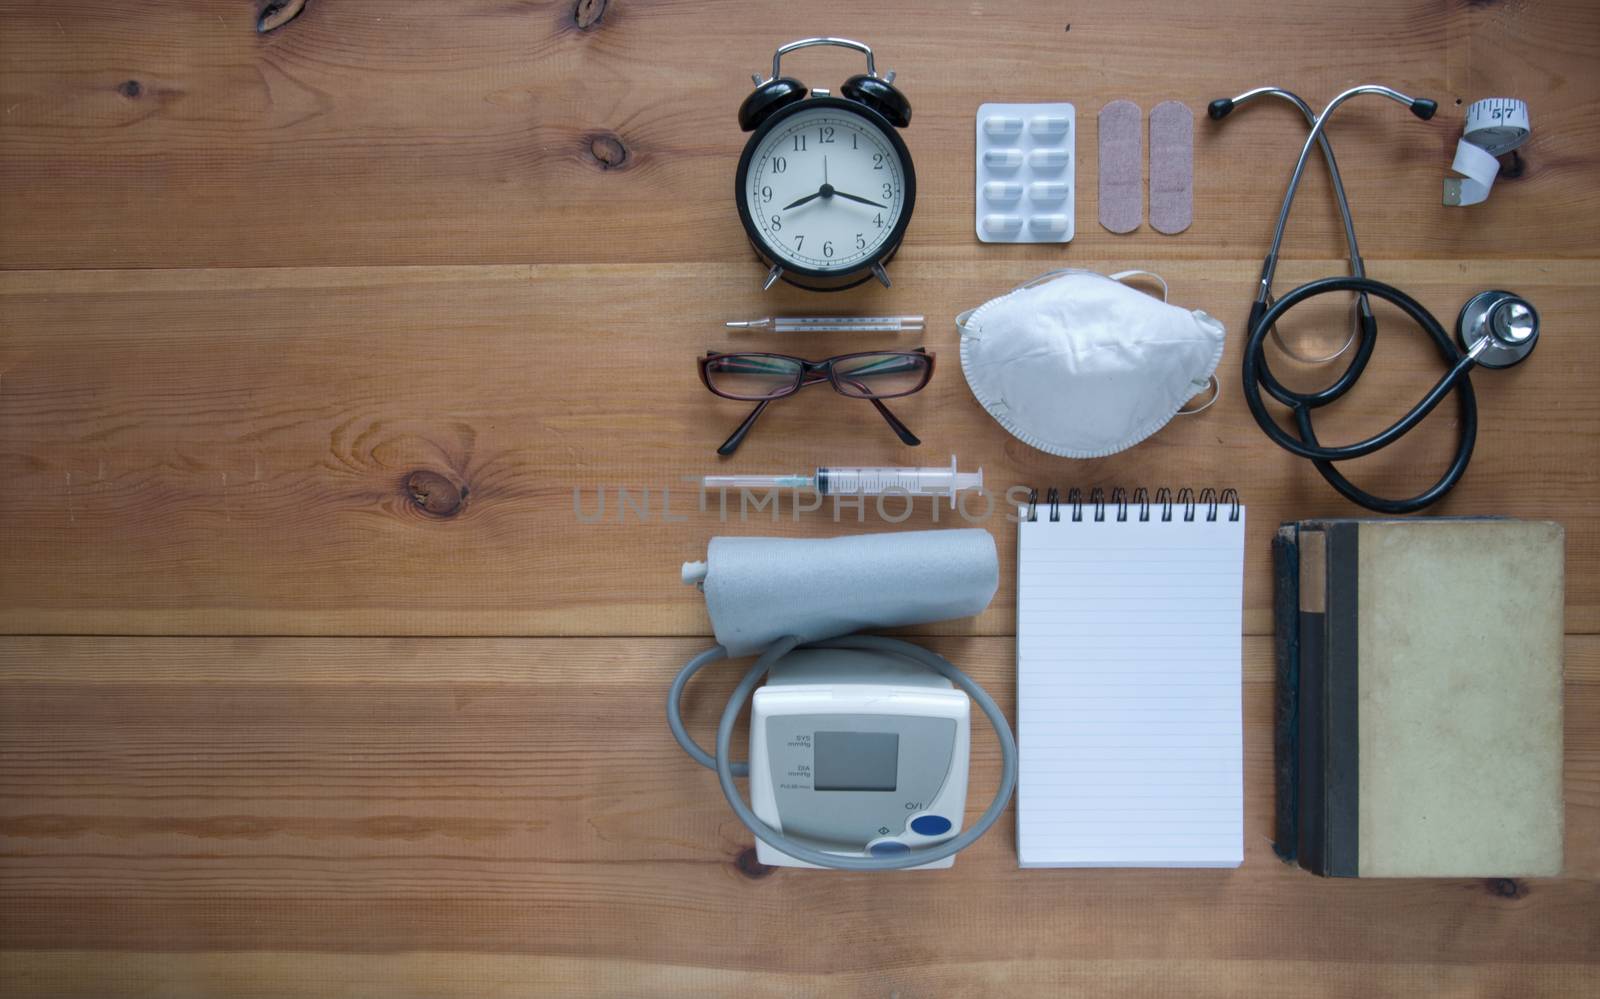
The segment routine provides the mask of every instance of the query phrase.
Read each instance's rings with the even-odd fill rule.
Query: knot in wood
[[[574,10],[574,20],[579,29],[585,31],[591,30],[599,25],[604,15],[607,5],[607,0],[577,0]]]
[[[589,153],[601,166],[602,170],[611,170],[621,168],[628,159],[628,151],[619,138],[613,133],[604,132],[591,135],[589,139]]]
[[[428,470],[418,470],[410,473],[405,480],[405,487],[408,498],[415,506],[431,516],[450,517],[458,513],[464,505],[469,491],[464,484],[458,485],[444,475]]]
[[[307,0],[273,0],[263,8],[257,23],[257,31],[261,34],[266,34],[279,28],[293,20],[301,14],[307,4]]]
[[[761,879],[769,876],[775,871],[775,867],[764,864],[759,861],[756,849],[752,846],[745,849],[735,858],[735,866],[742,875],[751,879]]]
[[[1523,897],[1527,894],[1526,888],[1514,878],[1494,878],[1489,879],[1486,886],[1491,894],[1501,898],[1510,899],[1517,899]]]

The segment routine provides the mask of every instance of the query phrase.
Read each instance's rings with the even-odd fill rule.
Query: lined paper
[[[1018,793],[1018,852],[1021,867],[1235,867],[1243,860],[1242,691],[1242,570],[1244,511],[1232,522],[1226,505],[1211,522],[1202,506],[1190,522],[1174,506],[1171,521],[1161,521],[1161,508],[1151,507],[1149,521],[1138,521],[1139,507],[1127,507],[1127,521],[1118,522],[1113,508],[1098,522],[1087,505],[1076,522],[1064,505],[1058,522],[1041,519],[1019,524],[1018,655],[1019,788]]]

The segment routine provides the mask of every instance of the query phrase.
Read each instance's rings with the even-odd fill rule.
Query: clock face
[[[764,135],[750,157],[745,176],[745,206],[754,229],[773,261],[791,267],[812,271],[843,272],[859,269],[880,258],[906,210],[906,167],[892,140],[866,117],[834,106],[806,107],[782,119]]]

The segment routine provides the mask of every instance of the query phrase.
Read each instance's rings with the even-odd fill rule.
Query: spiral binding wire
[[[1181,487],[1174,496],[1172,490],[1162,487],[1157,489],[1153,499],[1146,488],[1136,487],[1131,497],[1123,487],[1113,487],[1108,497],[1103,487],[1093,487],[1086,501],[1080,488],[1070,488],[1063,502],[1059,488],[1049,487],[1044,500],[1050,522],[1060,522],[1063,505],[1068,509],[1071,521],[1081,523],[1086,507],[1096,523],[1105,521],[1108,509],[1113,511],[1115,522],[1127,522],[1131,508],[1137,511],[1137,521],[1148,522],[1154,509],[1162,522],[1172,522],[1175,512],[1183,521],[1192,522],[1198,519],[1215,523],[1226,507],[1228,521],[1238,522],[1242,507],[1238,492],[1232,488],[1221,489],[1203,488],[1197,493],[1189,487]],[[1038,521],[1039,494],[1037,489],[1029,489],[1026,520],[1032,523]]]

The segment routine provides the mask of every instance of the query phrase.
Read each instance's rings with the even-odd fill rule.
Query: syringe
[[[749,489],[794,489],[814,492],[820,495],[881,495],[894,493],[915,496],[948,496],[953,509],[956,505],[958,491],[983,490],[983,472],[958,472],[956,455],[952,455],[951,465],[947,468],[851,467],[819,467],[814,474],[768,475],[709,475],[702,477],[702,488],[708,490]]]

